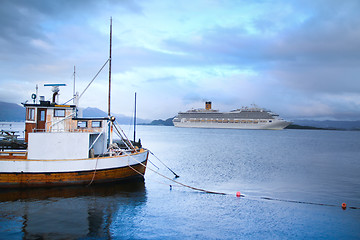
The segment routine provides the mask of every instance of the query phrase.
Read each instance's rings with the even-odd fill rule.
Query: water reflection
[[[111,237],[109,230],[113,220],[124,211],[136,216],[146,202],[146,192],[144,182],[139,182],[121,183],[101,185],[96,185],[88,187],[84,186],[34,189],[14,190],[0,191],[0,238],[48,239],[69,239],[89,237],[104,238],[106,239]],[[131,221],[131,217],[126,220]]]

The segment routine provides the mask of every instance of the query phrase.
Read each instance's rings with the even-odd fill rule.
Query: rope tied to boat
[[[111,149],[114,149],[115,147],[115,145],[111,145],[107,150],[107,152],[99,155],[98,157],[97,155],[96,162],[92,178],[88,185],[89,187],[92,184],[95,178],[96,173],[97,171],[97,167],[100,156],[101,157],[105,156],[105,154],[109,153]]]

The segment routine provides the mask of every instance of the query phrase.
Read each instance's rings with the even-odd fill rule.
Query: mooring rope
[[[94,172],[91,180],[88,185],[89,187],[93,182],[97,171],[97,167],[99,158],[105,156],[105,153],[98,155],[97,159],[96,157],[96,162]],[[107,152],[109,152],[110,148],[109,149],[108,147]]]
[[[145,174],[141,173],[141,172],[134,168],[128,163],[128,167],[129,167],[134,171],[140,175],[144,177],[145,177]],[[154,181],[160,184],[166,185],[170,185],[169,184],[155,180]]]
[[[88,186],[92,184],[94,180],[96,174],[98,161],[99,159],[99,155],[96,160],[96,163],[94,171],[93,176],[91,180],[88,185]]]
[[[260,199],[272,201],[276,201],[285,202],[295,203],[311,205],[325,206],[332,207],[339,207],[338,205],[322,203],[310,202],[304,201],[290,200],[274,198],[266,197],[260,197]],[[359,207],[352,207],[348,206],[344,203],[343,202],[341,207],[344,209],[345,208],[356,209],[360,209]]]

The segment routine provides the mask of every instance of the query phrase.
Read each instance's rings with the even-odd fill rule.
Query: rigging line
[[[149,150],[150,153],[159,161],[175,175],[175,178],[178,178],[180,176],[178,175],[172,170],[164,163],[152,152]]]
[[[133,117],[130,117],[127,131],[127,135],[130,135],[130,130],[131,132],[132,128]]]
[[[71,101],[76,97],[74,97],[70,99],[61,105],[66,105],[66,104]]]
[[[126,139],[130,145],[132,149],[136,151],[135,147],[133,145],[129,139],[128,139],[126,135],[123,131],[121,127],[119,126],[119,128]],[[118,130],[116,125],[119,125],[116,120],[115,121],[116,124],[114,126],[117,131],[120,131]]]
[[[148,159],[148,160],[153,166],[157,168],[157,170],[159,170],[159,166],[158,168],[153,162]]]
[[[135,114],[136,108],[136,100],[135,100],[134,115],[133,113],[129,119],[129,125],[127,133],[128,131],[128,135],[130,135],[130,132],[132,128],[132,124],[135,123],[137,121],[135,119],[135,122],[134,121],[134,117],[136,117],[136,112]],[[135,126],[134,124],[134,128],[136,128]],[[135,143],[135,139],[134,137],[134,141]]]
[[[99,74],[109,61],[111,59],[107,59],[107,60],[95,76],[90,82],[84,90],[80,95],[78,98],[79,100],[85,92],[96,78]]]
[[[119,132],[115,127],[116,132],[115,130],[115,134],[116,134],[120,137],[122,141],[128,149],[131,149],[131,147],[128,143],[128,142]]]
[[[121,140],[125,141],[123,140],[125,140],[125,136],[124,138],[122,135],[116,127],[115,124],[112,126],[115,126],[115,131],[116,129],[115,133],[121,138]],[[131,148],[129,146],[126,147]],[[124,142],[125,144],[126,146],[126,143]]]
[[[112,126],[114,126],[116,131],[115,132],[121,139],[128,149],[131,149],[131,147],[128,143],[128,141],[125,137],[127,136],[123,137],[122,135],[119,131],[115,125]]]

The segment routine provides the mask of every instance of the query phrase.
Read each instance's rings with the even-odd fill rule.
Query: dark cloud
[[[35,0],[2,0],[0,11],[0,41],[2,45],[1,52],[10,52],[21,55],[29,51],[32,53],[39,50],[31,44],[33,40],[40,39],[51,44],[48,34],[54,31],[62,26],[66,26],[70,21],[72,25],[84,26],[90,28],[88,20],[92,16],[112,7],[118,7],[130,12],[137,14],[141,14],[143,9],[133,1],[129,0],[116,1],[112,0],[57,0],[53,1]]]

